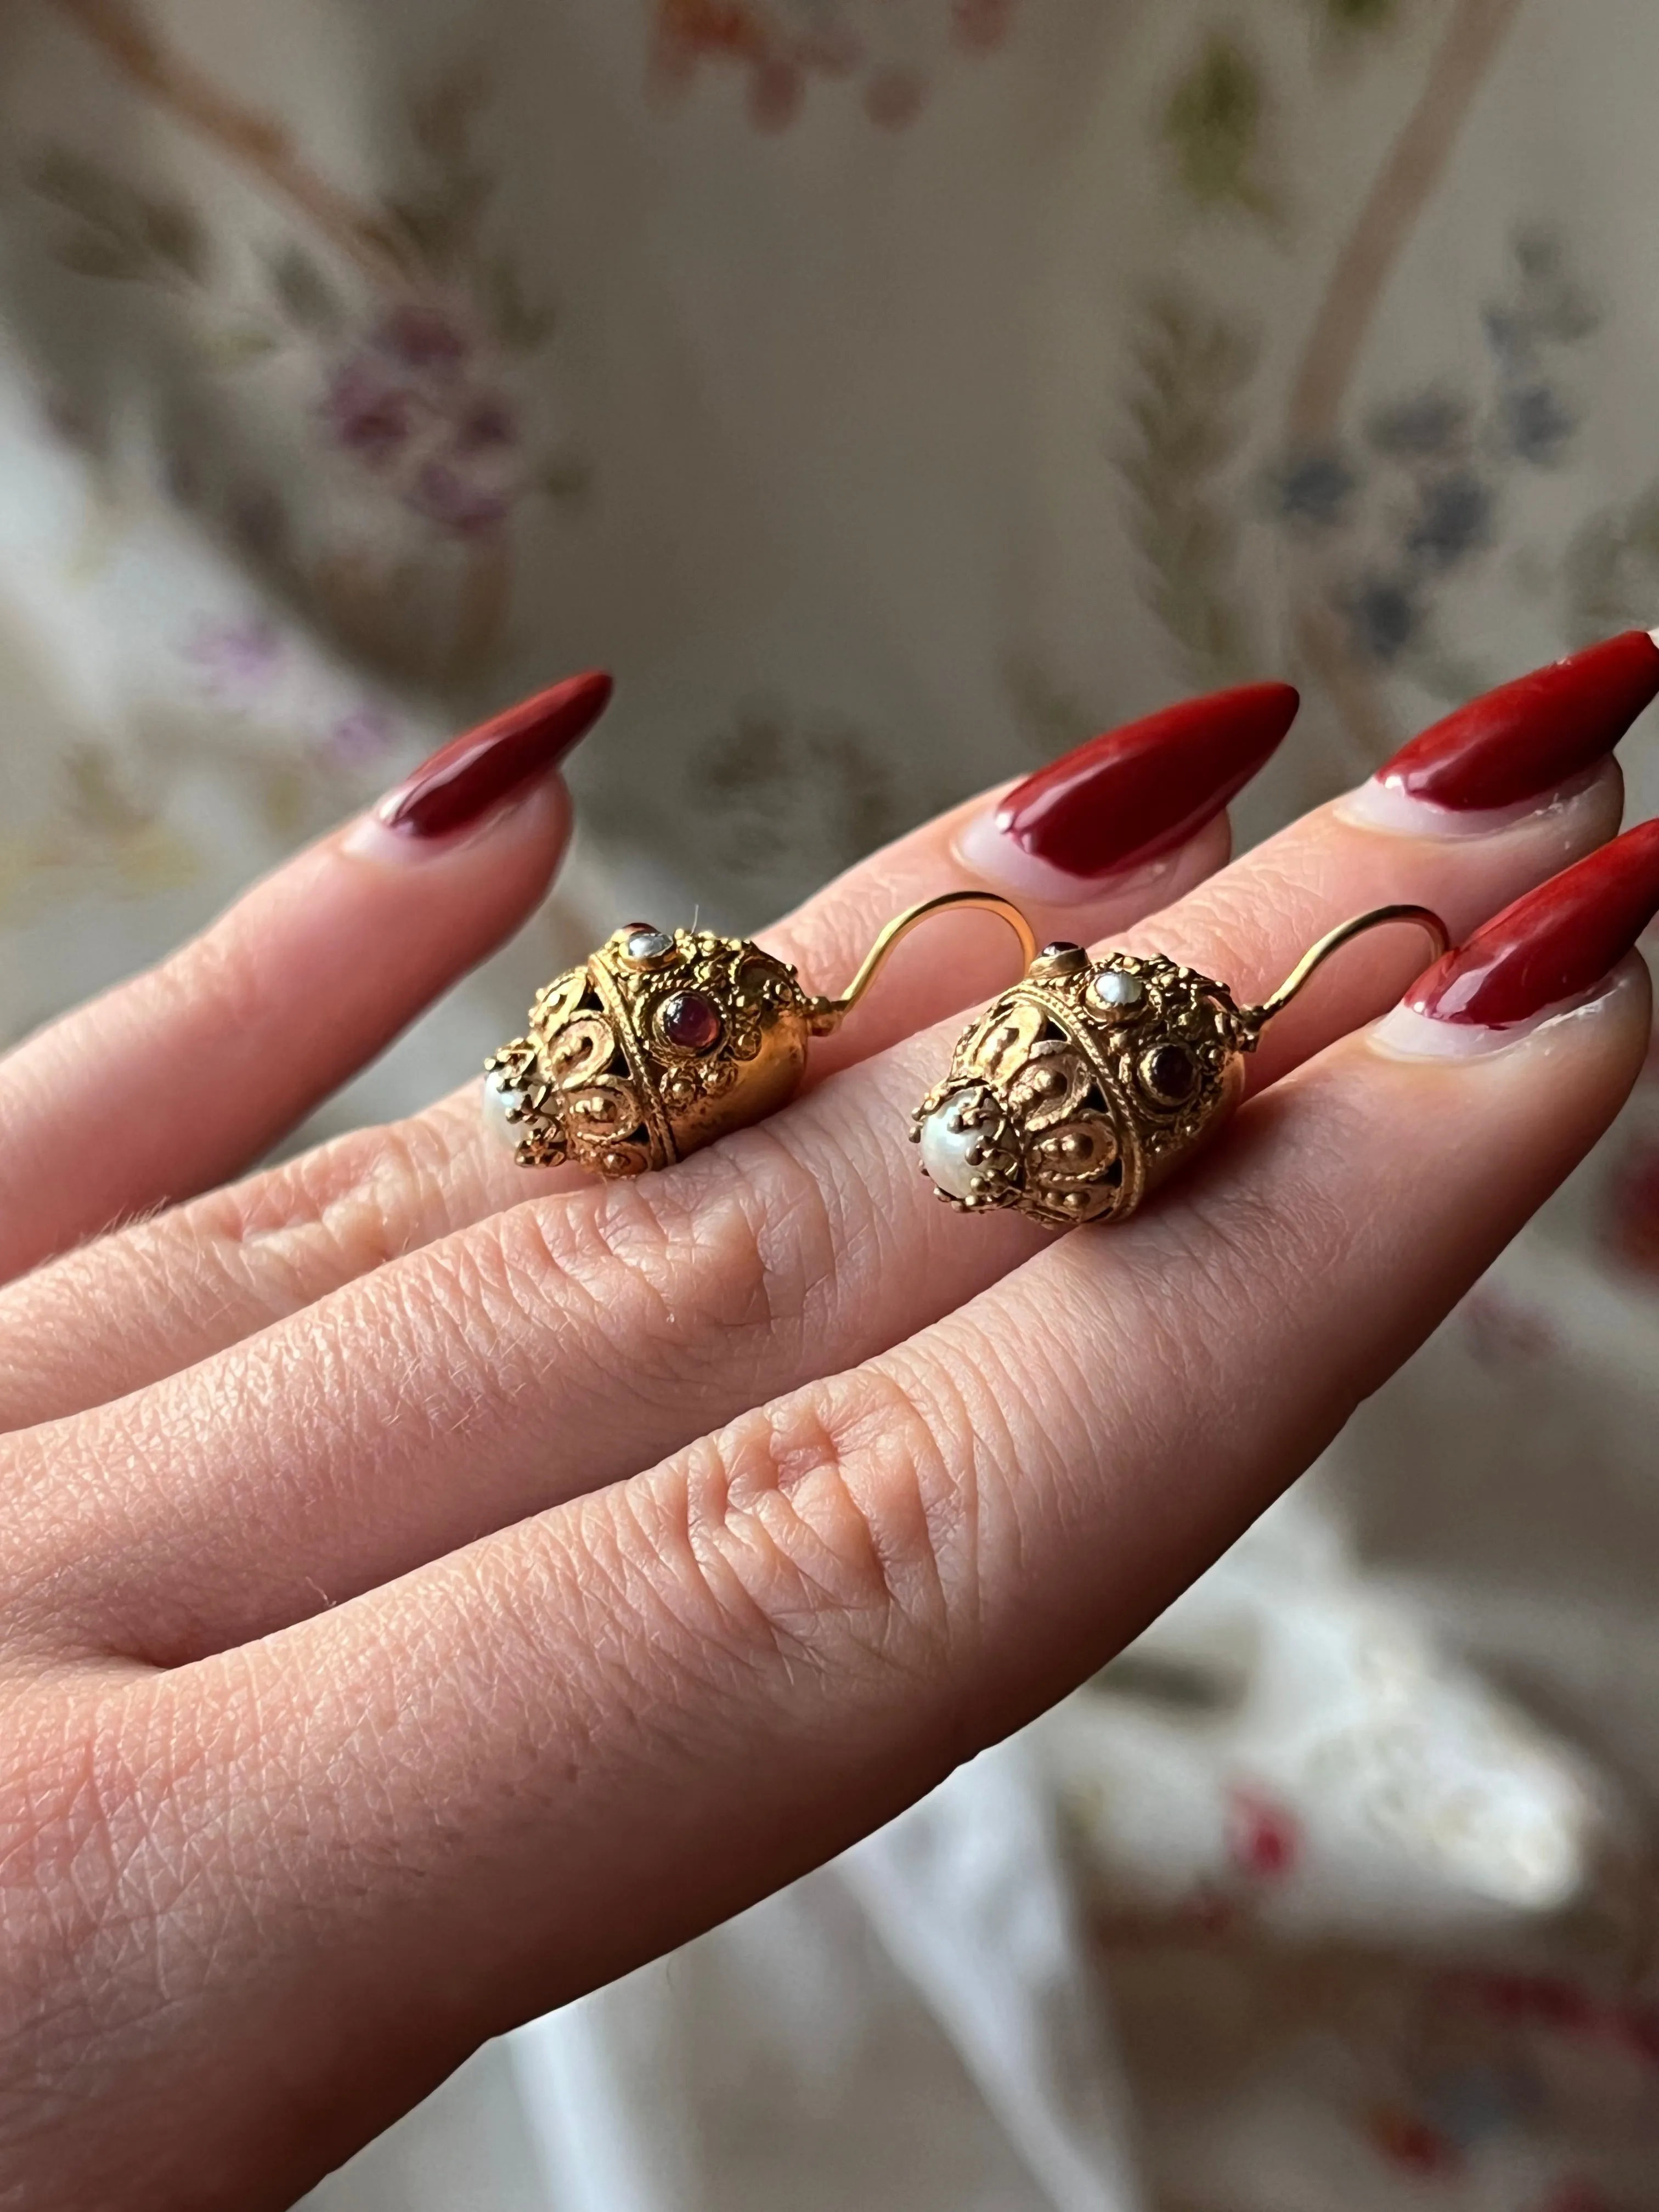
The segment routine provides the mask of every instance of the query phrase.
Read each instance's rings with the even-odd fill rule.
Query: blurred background
[[[9,1039],[173,944],[283,853],[374,796],[453,728],[576,667],[612,666],[618,703],[574,766],[579,843],[544,914],[322,1116],[311,1133],[404,1110],[465,1079],[550,973],[629,914],[757,928],[850,860],[938,808],[1183,692],[1270,675],[1303,687],[1299,725],[1236,814],[1248,837],[1351,783],[1455,701],[1659,611],[1659,156],[1650,122],[1659,14],[1640,0],[6,0],[0,38],[0,1034]],[[1647,2212],[1659,2205],[1659,1067],[1597,1156],[1293,1496],[1091,1688],[843,1860],[660,1966],[496,2045],[307,2202],[326,2212]],[[1659,809],[1659,756],[1647,720],[1624,747],[1633,819]]]

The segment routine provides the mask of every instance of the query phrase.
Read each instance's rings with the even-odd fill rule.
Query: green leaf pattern
[[[1275,213],[1275,201],[1262,175],[1264,129],[1269,104],[1261,70],[1253,53],[1235,32],[1216,29],[1206,35],[1192,63],[1170,95],[1162,119],[1162,135],[1179,188],[1202,210],[1234,209],[1263,218]]]
[[[1150,299],[1136,330],[1127,410],[1131,428],[1117,461],[1128,498],[1128,521],[1141,562],[1145,597],[1179,653],[1185,677],[1200,686],[1233,681],[1254,672],[1255,659],[1237,574],[1242,532],[1236,494],[1226,486],[1227,471],[1242,451],[1247,420],[1246,404],[1258,355],[1250,332],[1188,295],[1168,289]]]

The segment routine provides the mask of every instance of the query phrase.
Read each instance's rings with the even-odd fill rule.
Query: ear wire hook
[[[1026,969],[1040,957],[1036,934],[1023,911],[1006,898],[988,891],[957,890],[939,895],[902,913],[883,927],[847,991],[840,998],[816,997],[810,1001],[810,1021],[813,1035],[832,1034],[872,988],[900,940],[921,924],[950,909],[976,909],[997,915],[1017,935]],[[1255,1034],[1292,1002],[1326,961],[1352,941],[1377,927],[1396,924],[1417,925],[1429,936],[1437,958],[1450,948],[1450,935],[1442,918],[1425,907],[1395,903],[1371,910],[1332,929],[1304,954],[1278,988],[1261,1006],[1240,1011]]]
[[[1254,1044],[1267,1024],[1297,997],[1323,963],[1346,945],[1377,927],[1407,923],[1421,928],[1430,939],[1437,959],[1450,949],[1451,937],[1443,920],[1431,909],[1413,904],[1390,904],[1352,918],[1330,931],[1304,953],[1284,981],[1261,1006],[1240,1010]]]
[[[809,1024],[813,1036],[831,1035],[868,992],[901,939],[923,922],[950,909],[978,909],[996,915],[1013,931],[1019,941],[1024,966],[1029,969],[1040,952],[1035,933],[1023,912],[1009,900],[989,891],[960,890],[941,894],[921,902],[896,916],[881,930],[846,993],[839,998],[815,997],[809,1003]]]

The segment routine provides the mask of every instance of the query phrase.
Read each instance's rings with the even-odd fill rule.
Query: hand
[[[358,1133],[243,1182],[215,1188],[524,915],[557,859],[567,806],[546,778],[514,810],[434,837],[362,824],[299,858],[167,966],[64,1020],[0,1061],[0,1468],[9,1518],[0,1576],[0,2199],[30,2211],[283,2206],[495,2034],[677,1943],[848,1844],[1092,1671],[1219,1553],[1428,1332],[1607,1124],[1637,1073],[1649,1031],[1646,972],[1622,953],[1659,890],[1659,854],[1638,832],[1499,927],[1439,999],[1366,1030],[1414,972],[1410,932],[1366,939],[1268,1033],[1250,1102],[1214,1152],[1127,1228],[1047,1240],[1014,1214],[964,1218],[936,1203],[904,1139],[908,1109],[943,1069],[963,1009],[1008,977],[1003,933],[969,916],[907,946],[788,1110],[660,1176],[605,1188],[520,1171],[479,1129],[477,1085],[397,1127]],[[1052,894],[1040,930],[1164,951],[1259,998],[1329,925],[1386,900],[1434,906],[1460,935],[1613,834],[1620,784],[1607,764],[1481,834],[1438,807],[1382,826],[1362,803],[1324,807],[1229,867],[1220,815],[1155,862],[1085,881],[1010,847],[1003,880]],[[992,818],[976,803],[855,869],[764,939],[832,988],[896,907],[1001,865]],[[1112,805],[1111,749],[1064,803]],[[1165,787],[1196,771],[1171,738]]]

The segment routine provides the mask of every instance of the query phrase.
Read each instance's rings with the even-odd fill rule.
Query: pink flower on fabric
[[[380,708],[365,705],[340,716],[324,733],[319,749],[322,757],[331,765],[349,773],[376,765],[392,751],[400,735],[391,715]]]
[[[404,496],[414,511],[460,538],[488,536],[502,527],[511,509],[511,497],[505,489],[490,487],[471,479],[464,471],[448,463],[435,460],[422,467]]]
[[[407,302],[392,309],[381,325],[377,341],[385,352],[410,369],[425,374],[459,374],[465,367],[471,349],[469,340],[461,327],[436,307]]]
[[[1375,2147],[1389,2163],[1422,2178],[1443,2178],[1456,2172],[1463,2163],[1459,2148],[1451,2139],[1413,2113],[1390,2106],[1374,2111],[1369,2117],[1367,2130]]]
[[[392,465],[414,433],[418,417],[415,395],[404,386],[385,363],[372,358],[350,362],[336,376],[325,402],[325,416],[340,446],[377,470]]]
[[[410,510],[448,535],[469,541],[493,536],[504,527],[522,483],[521,428],[518,410],[508,396],[477,374],[475,341],[462,319],[438,306],[406,302],[389,311],[365,345],[336,366],[325,396],[321,416],[337,447],[386,483]]]
[[[901,129],[913,120],[924,105],[927,90],[926,81],[914,70],[893,68],[878,71],[870,77],[865,88],[865,105],[872,120],[886,128]]]
[[[1559,1348],[1556,1334],[1547,1316],[1516,1301],[1488,1281],[1477,1285],[1456,1309],[1455,1319],[1462,1326],[1471,1356],[1481,1365],[1495,1369],[1534,1364],[1553,1356]]]
[[[1000,45],[1009,33],[1018,0],[954,0],[951,11],[953,32],[957,44],[967,52],[988,52]]]
[[[284,642],[274,624],[262,614],[225,620],[204,618],[198,623],[183,646],[184,657],[201,672],[204,688],[212,697],[231,704],[246,704],[267,692],[282,671],[285,655]]]
[[[1288,1809],[1253,1788],[1237,1785],[1229,1792],[1226,1838],[1229,1858],[1235,1868],[1255,1881],[1277,1882],[1287,1879],[1294,1871],[1302,1852],[1301,1825]]]
[[[1659,1136],[1650,1134],[1631,1143],[1617,1170],[1613,1203],[1609,1210],[1609,1243],[1614,1257],[1625,1265],[1647,1273],[1659,1275]]]
[[[951,52],[982,57],[998,47],[1008,34],[1021,0],[656,0],[654,67],[660,82],[683,87],[704,64],[726,64],[746,73],[748,114],[757,129],[778,132],[796,119],[813,78],[858,81],[866,114],[881,128],[902,129],[921,112],[930,91],[930,64],[946,60]]]

